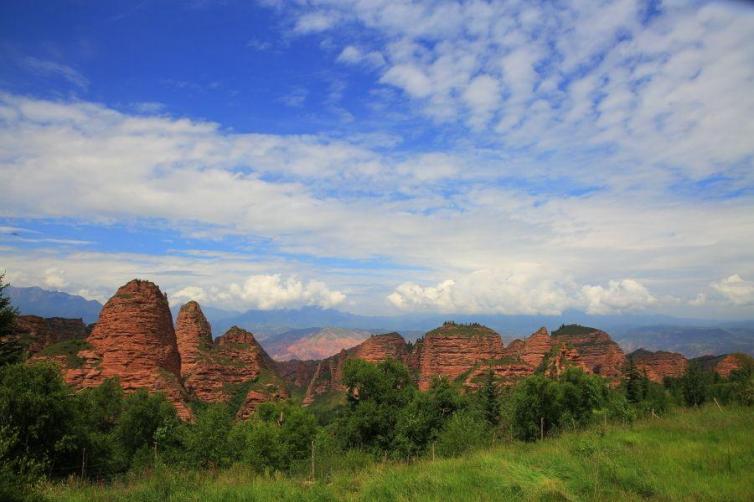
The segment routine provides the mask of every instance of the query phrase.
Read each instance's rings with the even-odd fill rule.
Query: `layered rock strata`
[[[688,366],[688,361],[682,354],[670,352],[660,351],[653,352],[642,349],[639,349],[626,356],[631,360],[638,371],[645,374],[653,382],[661,383],[665,377],[679,378],[684,374]]]
[[[581,366],[588,371],[612,380],[616,381],[622,377],[625,360],[625,356],[619,345],[611,339],[609,335],[603,331],[597,329],[574,325],[562,327],[552,334],[552,342],[566,345],[575,350]]]
[[[433,379],[439,376],[454,380],[473,368],[479,362],[498,359],[503,356],[503,343],[499,334],[489,328],[477,324],[465,325],[446,322],[443,326],[427,333],[421,340],[417,341],[410,362],[417,372],[418,378],[418,385],[421,390],[427,390],[431,385]]]
[[[125,391],[130,391],[141,388],[163,392],[174,405],[182,418],[189,418],[192,414],[186,403],[185,390],[181,383],[181,363],[167,298],[156,285],[148,281],[133,280],[120,288],[102,309],[98,322],[87,339],[90,348],[80,351],[77,356],[82,360],[81,368],[67,368],[64,374],[67,381],[79,387],[89,387],[101,384],[105,379],[117,377]]]

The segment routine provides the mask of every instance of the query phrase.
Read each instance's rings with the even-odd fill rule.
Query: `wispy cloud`
[[[81,89],[86,90],[89,86],[90,82],[82,73],[67,65],[48,60],[28,56],[23,59],[23,66],[30,71],[36,74],[44,77],[61,78]]]

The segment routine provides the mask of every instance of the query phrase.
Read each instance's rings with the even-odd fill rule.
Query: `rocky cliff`
[[[406,363],[408,353],[407,346],[404,339],[397,333],[389,333],[381,335],[373,335],[360,344],[347,350],[343,350],[336,355],[317,362],[311,378],[306,387],[304,403],[309,404],[317,397],[334,391],[339,392],[346,390],[342,385],[343,367],[348,359],[361,359],[371,363],[377,363],[392,358]]]
[[[565,345],[575,350],[579,360],[579,365],[590,372],[615,381],[622,377],[625,360],[625,356],[619,345],[613,341],[607,333],[598,329],[575,325],[566,325],[552,333],[552,342]]]
[[[734,354],[728,354],[717,356],[704,356],[692,359],[689,363],[699,365],[706,370],[714,372],[725,378],[729,377],[733,371],[740,369],[748,364],[753,364],[752,357],[745,354],[736,353]]]
[[[79,368],[68,368],[65,372],[65,379],[76,386],[95,386],[101,384],[106,378],[117,377],[125,391],[141,388],[163,392],[176,407],[181,417],[188,418],[192,415],[186,403],[185,390],[181,383],[181,363],[171,316],[166,296],[156,285],[148,281],[133,280],[120,288],[102,309],[97,323],[86,341],[90,348],[79,351],[78,356],[82,361]]]
[[[653,352],[642,349],[638,349],[627,356],[641,373],[645,373],[650,380],[659,383],[666,377],[680,378],[685,372],[688,365],[688,361],[682,354],[670,352],[660,351]]]
[[[16,318],[15,333],[30,355],[36,354],[53,345],[70,340],[83,339],[87,336],[88,330],[82,319],[70,319],[57,317],[45,318],[33,315],[21,315]]]
[[[177,345],[181,360],[181,374],[185,378],[192,374],[196,368],[201,352],[211,348],[213,344],[213,339],[210,325],[197,302],[191,301],[182,306],[177,317],[175,329]]]
[[[201,401],[213,403],[220,402],[229,403],[237,412],[237,416],[244,419],[251,414],[259,403],[288,397],[284,383],[275,372],[275,364],[256,340],[252,333],[234,326],[212,343],[207,344],[207,333],[197,328],[205,326],[198,305],[186,307],[182,312],[186,311],[185,320],[186,336],[182,345],[189,353],[190,367],[183,375],[185,386],[191,396]]]
[[[477,324],[458,324],[451,322],[446,322],[440,327],[427,333],[423,338],[417,342],[409,360],[411,365],[417,373],[419,389],[424,390],[429,388],[434,377],[443,376],[453,380],[470,370],[479,362],[498,359],[503,356],[503,343],[498,333],[484,326]]]

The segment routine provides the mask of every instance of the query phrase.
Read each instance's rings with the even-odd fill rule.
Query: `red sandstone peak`
[[[625,360],[625,356],[619,345],[613,341],[607,333],[598,329],[575,325],[566,325],[552,333],[552,339],[554,343],[563,343],[575,350],[578,355],[580,366],[590,372],[616,381],[622,377]]]
[[[189,418],[191,413],[185,402],[185,390],[181,384],[180,361],[172,319],[166,295],[152,282],[135,279],[122,286],[103,308],[98,321],[87,340],[92,349],[78,353],[85,362],[82,368],[66,371],[66,378],[79,386],[97,386],[106,378],[118,377],[124,390],[129,391],[141,388],[164,392],[183,418]]]
[[[547,353],[552,349],[552,341],[548,331],[545,327],[542,327],[527,338],[520,356],[523,361],[535,368],[539,366]]]
[[[175,329],[178,349],[181,359],[181,373],[184,377],[192,373],[196,366],[201,350],[210,348],[213,342],[211,328],[198,303],[194,301],[191,301],[182,306],[178,315]]]
[[[260,402],[288,397],[285,386],[276,373],[276,365],[254,338],[253,334],[235,325],[210,346],[200,347],[196,354],[195,363],[191,371],[185,374],[185,386],[198,399],[205,402],[228,402],[234,397],[234,393],[247,389],[237,416],[241,418],[248,417]]]
[[[233,326],[227,330],[225,334],[218,338],[216,342],[218,345],[233,344],[250,344],[258,346],[258,344],[252,333],[249,332],[237,326]]]
[[[628,356],[639,371],[646,374],[649,379],[655,382],[662,382],[665,377],[669,377],[680,378],[685,372],[688,365],[688,361],[682,354],[670,352],[660,351],[653,352],[642,349],[638,349],[630,354]]]
[[[476,323],[470,324],[458,324],[451,322],[446,322],[442,326],[427,333],[422,340],[418,341],[411,356],[411,363],[418,372],[418,382],[420,390],[425,390],[429,388],[434,377],[443,376],[453,380],[469,370],[482,361],[498,359],[504,355],[503,343],[499,334],[491,329]]]

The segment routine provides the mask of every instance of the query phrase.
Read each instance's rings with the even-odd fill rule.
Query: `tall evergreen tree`
[[[19,362],[23,356],[23,348],[14,335],[14,330],[17,313],[16,309],[12,306],[10,300],[5,294],[5,290],[8,285],[4,281],[4,274],[0,274],[0,367],[9,364]]]
[[[481,389],[481,394],[484,416],[488,423],[493,426],[499,425],[500,419],[500,406],[498,389],[495,383],[494,374],[490,368],[486,373],[483,385]]]

